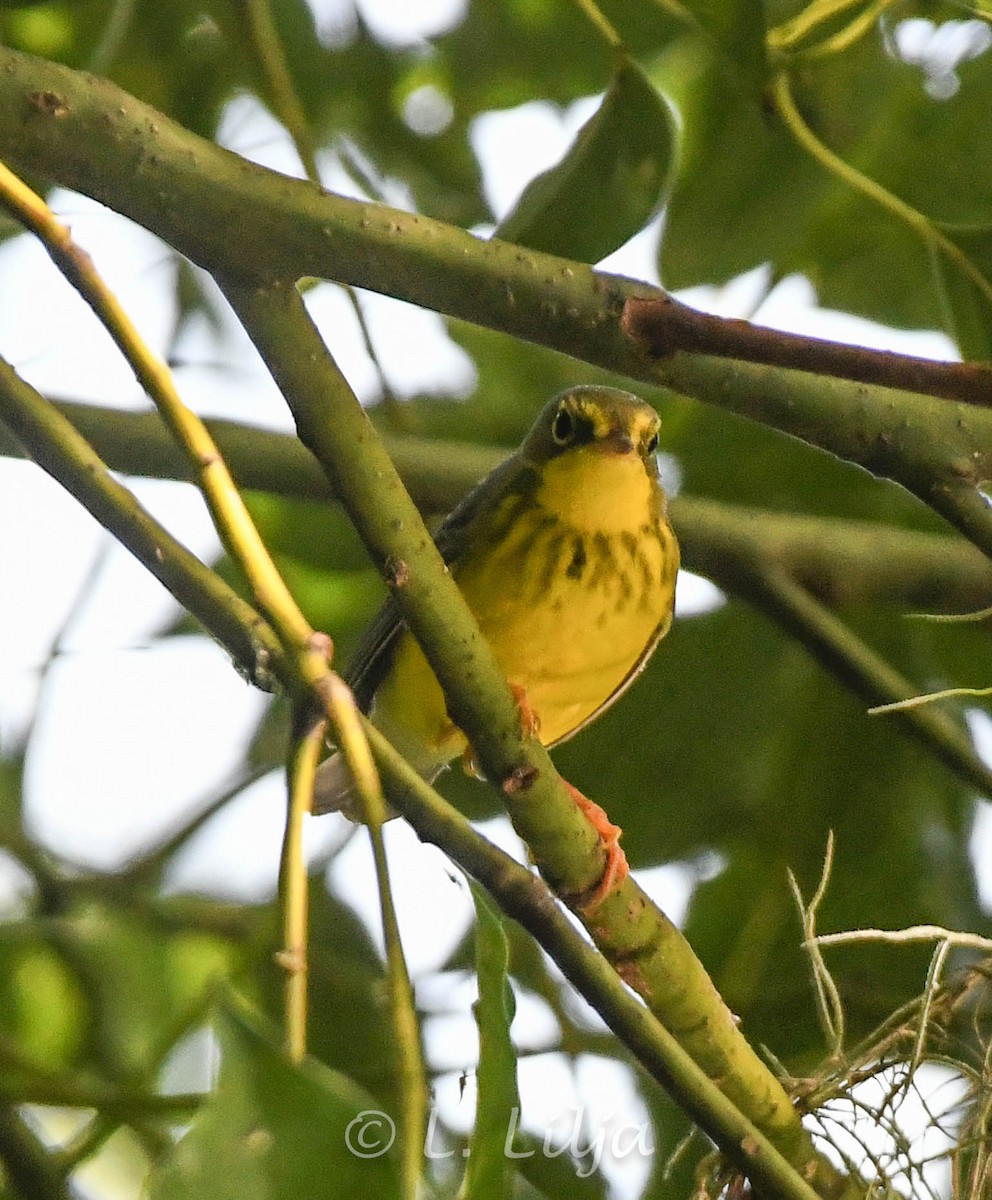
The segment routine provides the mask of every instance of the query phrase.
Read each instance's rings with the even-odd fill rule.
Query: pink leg
[[[624,853],[619,844],[622,829],[611,822],[603,808],[586,797],[570,783],[563,781],[579,808],[586,816],[600,835],[602,845],[607,855],[607,861],[603,876],[589,898],[579,906],[581,913],[588,915],[595,911],[602,903],[623,881],[629,873],[629,867]]]
[[[523,686],[510,682],[509,686],[517,702],[520,713],[522,731],[529,737],[535,736],[539,733],[541,724],[539,715],[531,708],[527,695],[526,690]]]

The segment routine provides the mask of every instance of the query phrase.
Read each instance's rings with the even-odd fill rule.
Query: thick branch
[[[483,241],[466,232],[419,215],[335,196],[256,166],[193,135],[108,82],[0,48],[0,153],[23,168],[84,192],[137,220],[212,272],[222,276],[287,281],[314,274],[382,292],[538,343],[634,378],[657,383],[769,424],[901,483],[953,522],[987,554],[992,554],[992,513],[969,503],[979,485],[992,477],[992,412],[907,391],[808,374],[808,346],[799,347],[790,368],[712,356],[666,345],[660,355],[642,335],[643,300],[668,302],[659,289],[495,240]],[[918,385],[937,395],[947,390],[946,370],[918,359]]]
[[[778,566],[812,594],[830,605],[864,602],[932,612],[968,612],[992,604],[992,564],[971,545],[952,536],[913,531],[873,522],[795,514],[736,506],[697,497],[679,496],[671,500],[671,517],[680,541],[684,567],[748,597],[749,581],[755,572]],[[338,499],[338,488],[297,437],[221,420],[205,421],[239,487],[304,500]],[[156,412],[136,413],[59,400],[53,407],[70,421],[112,471],[161,479],[190,479],[189,467]],[[447,512],[506,455],[503,450],[473,443],[384,433],[381,438],[405,486],[423,513]],[[0,425],[0,455],[20,457],[25,451]]]
[[[24,1200],[71,1200],[71,1191],[68,1183],[46,1147],[30,1130],[13,1105],[0,1104],[0,1160],[14,1197]]]
[[[270,431],[232,421],[207,418],[204,423],[216,441],[239,486],[305,500],[338,499],[337,488],[297,436]],[[137,412],[55,399],[52,407],[65,416],[111,469],[130,475],[194,482],[194,472],[156,411]],[[424,512],[446,512],[506,455],[496,448],[461,442],[385,433],[381,437],[403,481]],[[22,457],[25,451],[0,425],[0,456]]]
[[[696,310],[668,295],[658,298],[632,298],[626,306],[624,321],[629,335],[659,360],[681,351],[779,366],[957,400],[982,406],[992,406],[992,369],[987,364],[934,361],[904,354],[877,350],[775,330],[742,320],[724,318]]]
[[[992,597],[992,565],[967,542],[864,522],[767,512],[683,497],[673,500],[670,513],[682,544],[685,567],[707,576],[724,589],[759,606],[807,646],[855,694],[872,702],[891,702],[916,693],[912,685],[887,666],[840,621],[815,605],[815,597],[831,604],[871,602],[932,611],[967,611],[986,607]],[[218,421],[209,424],[238,485],[311,499],[336,497],[338,489],[296,438]],[[183,477],[189,469],[156,414],[129,414],[64,403],[59,411],[90,432],[111,468],[167,478]],[[428,508],[450,508],[475,481],[502,458],[499,451],[457,443],[400,436],[386,439],[387,449],[416,498]],[[990,775],[954,721],[938,708],[912,708],[894,717],[965,779],[991,795]],[[788,579],[808,600],[800,613],[769,602],[767,578]],[[206,621],[239,661],[245,662],[237,627]],[[101,468],[94,478],[84,472],[83,479],[125,497],[130,495]],[[271,645],[265,652],[271,667],[284,668]],[[171,571],[172,551],[155,564],[160,571]],[[205,586],[216,588],[219,582],[200,564]],[[820,619],[829,620],[835,636],[825,642]],[[204,603],[176,596],[195,611],[205,612]],[[17,442],[0,443],[0,453],[18,450]],[[121,530],[132,540],[125,508]],[[159,529],[155,544],[162,548],[168,535]],[[223,584],[219,615],[226,617]],[[62,464],[59,477],[72,485]],[[56,466],[48,450],[49,469]],[[183,586],[180,578],[167,586]]]

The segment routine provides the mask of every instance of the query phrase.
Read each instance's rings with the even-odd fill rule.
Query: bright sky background
[[[189,815],[227,778],[262,715],[265,699],[239,679],[222,651],[204,638],[150,639],[177,611],[163,589],[32,463],[0,460],[0,748],[10,750],[23,737],[38,703],[41,669],[58,630],[68,623],[60,655],[44,681],[45,697],[32,738],[26,780],[28,821],[41,842],[70,860],[111,870]],[[107,337],[35,243],[22,237],[0,248],[0,350],[41,392],[70,398],[142,408],[147,402]],[[184,856],[171,885],[249,898],[273,892],[284,806],[282,781],[274,774],[253,787],[206,828]],[[424,1000],[439,992],[434,972],[471,920],[468,890],[454,881],[447,860],[397,821],[387,828],[393,878],[408,953]],[[57,192],[52,201],[154,347],[164,352],[174,315],[160,294],[169,263],[156,239],[84,198]],[[496,215],[505,212],[530,178],[559,158],[595,103],[587,100],[563,114],[541,103],[479,119],[473,134]],[[219,365],[203,332],[185,338],[177,380],[184,398],[202,412],[292,429],[284,406],[236,322],[231,320]],[[428,387],[458,395],[472,388],[473,366],[444,336],[439,318],[370,294],[362,302],[391,384],[401,396]],[[575,1106],[577,1096],[596,1096],[597,1112],[585,1114],[592,1129],[613,1117],[626,1126],[645,1120],[626,1072],[612,1064],[585,1060],[576,1074],[556,1055],[529,1055],[520,1060],[527,1127],[542,1132]],[[955,357],[943,334],[896,332],[816,308],[812,289],[800,278],[778,286],[754,315],[763,324],[941,358]],[[470,1124],[472,1087],[459,1102],[458,1076],[474,1060],[473,987],[463,985],[461,1014],[430,1019],[427,1044],[435,1062],[449,1070],[437,1093],[446,1115],[463,1128]],[[138,480],[132,485],[140,500],[195,552],[209,560],[219,547],[200,497],[187,485]],[[311,295],[312,312],[332,335],[334,352],[359,396],[371,397],[377,383],[349,307],[336,289],[324,285]],[[232,149],[279,169],[299,175],[299,163],[278,126],[249,100],[232,103],[222,134]],[[360,6],[375,28],[402,42],[441,30],[460,7],[445,0],[410,5],[402,0],[367,0]],[[333,865],[333,882],[377,928],[377,904],[366,838],[355,835]],[[682,298],[725,315],[750,314],[762,281],[758,271],[720,291],[700,288]],[[638,873],[641,881],[675,919],[682,915],[696,868],[676,866]],[[657,225],[607,260],[605,268],[655,281],[653,259]],[[555,1028],[542,1004],[523,998],[515,1030],[524,1045],[541,1046]],[[341,818],[308,821],[310,852],[323,854],[345,834]],[[680,583],[680,612],[714,603],[714,588],[687,578]],[[648,1164],[634,1153],[609,1170],[624,1192],[638,1185]],[[0,915],[10,907],[22,882],[0,855]],[[992,822],[984,805],[975,849],[984,857],[992,850]],[[505,847],[520,850],[506,822],[494,820],[484,831]],[[355,190],[329,160],[324,181],[345,193]],[[979,719],[983,742],[988,745],[988,719]],[[318,5],[326,21],[336,6]]]

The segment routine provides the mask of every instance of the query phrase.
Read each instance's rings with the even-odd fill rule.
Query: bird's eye
[[[651,455],[657,451],[659,443],[659,437],[657,432],[651,435],[651,436],[646,444],[646,452]]]
[[[557,445],[566,446],[571,442],[575,434],[575,421],[566,408],[560,408],[556,413],[552,422],[551,429],[552,438]]]

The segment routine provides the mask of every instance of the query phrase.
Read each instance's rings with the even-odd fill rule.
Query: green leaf
[[[0,924],[0,1036],[8,1046],[15,1046],[23,1062],[48,1070],[64,1069],[76,1064],[84,1049],[89,1015],[86,994],[69,966],[47,940],[39,927],[27,921]]]
[[[828,184],[816,166],[799,152],[781,126],[768,118],[757,98],[741,90],[708,46],[698,38],[682,37],[660,56],[651,72],[653,80],[679,111],[682,128],[678,172],[667,209],[660,255],[661,278],[666,287],[674,289],[706,283],[721,283],[768,260],[775,266],[801,238],[810,207]]]
[[[479,1035],[478,1095],[475,1126],[470,1139],[467,1166],[459,1195],[496,1197],[509,1195],[510,1165],[506,1152],[509,1134],[519,1123],[520,1104],[516,1074],[516,1056],[510,1033],[515,1004],[508,978],[509,950],[499,914],[477,884],[472,884],[476,915],[475,942],[476,969],[479,994],[473,1008]]]
[[[897,484],[871,476],[861,468],[842,461],[827,452],[735,414],[692,403],[679,403],[663,407],[663,446],[680,461],[682,489],[686,494],[720,500],[730,504],[830,516],[878,520],[927,530],[944,531],[947,527],[927,508]]]
[[[906,220],[831,172],[799,144],[778,113],[758,96],[736,85],[719,56],[701,40],[683,37],[658,58],[651,76],[680,113],[683,132],[678,174],[667,211],[659,265],[665,286],[676,288],[724,282],[761,264],[770,264],[773,280],[798,271],[811,280],[823,305],[906,328],[943,328],[956,337],[969,357],[982,351],[981,326],[990,322],[984,298],[972,295],[973,285],[942,255],[938,266],[945,294],[935,287],[934,263],[926,241]],[[988,197],[992,192],[992,148],[978,134],[974,116],[992,105],[992,57],[987,53],[958,67],[959,91],[945,101],[931,98],[922,70],[893,56],[882,37],[870,34],[845,51],[810,60],[791,77],[792,96],[803,123],[828,150],[946,232],[978,263],[982,249],[968,231],[988,228]]]
[[[992,285],[992,229],[986,228],[949,231],[949,235],[987,282],[984,289],[957,264],[950,261],[946,254],[935,251],[932,256],[935,281],[946,308],[948,329],[965,361],[992,361],[992,301],[988,292]]]
[[[230,948],[220,939],[181,930],[167,938],[154,918],[147,919],[143,912],[109,902],[83,902],[64,918],[57,918],[50,923],[52,939],[74,970],[93,1007],[97,1053],[114,1071],[143,1076],[156,1068],[176,1037],[201,1010],[205,997],[232,968]]]
[[[765,77],[766,65],[764,6],[748,0],[680,0],[680,7],[690,14],[719,50],[726,61],[732,64],[749,85],[749,90],[756,93]]]
[[[609,254],[645,226],[661,204],[673,157],[674,133],[669,108],[636,64],[624,57],[595,115],[584,125],[561,162],[532,180],[510,213],[497,228],[495,236],[532,248],[593,263]]]
[[[369,558],[353,526],[340,505],[326,500],[312,501],[289,499],[262,492],[248,491],[244,497],[250,514],[271,553],[295,559],[301,564],[326,570],[359,570],[368,566]]]
[[[222,1053],[217,1091],[199,1111],[189,1131],[149,1180],[149,1200],[187,1200],[192,1196],[223,1200],[332,1200],[368,1195],[387,1200],[400,1196],[397,1168],[389,1152],[373,1155],[372,1122],[379,1118],[378,1132],[388,1131],[391,1119],[362,1090],[342,1076],[310,1061],[298,1066],[291,1064],[241,1003],[228,1001],[220,1007],[214,1024]],[[363,1121],[366,1134],[364,1143],[357,1136]],[[349,1138],[360,1154],[349,1151]]]

